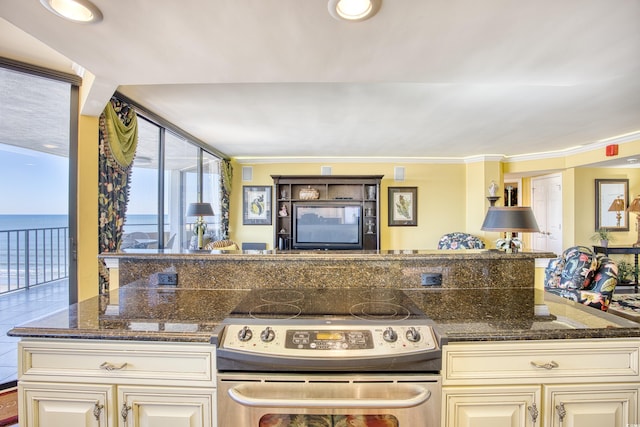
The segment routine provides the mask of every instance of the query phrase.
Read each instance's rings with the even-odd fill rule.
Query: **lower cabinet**
[[[625,384],[595,385],[578,385],[552,386],[461,387],[454,390],[445,389],[443,398],[446,406],[446,427],[478,427],[493,426],[514,427],[543,426],[565,427],[569,426],[580,427],[626,427],[636,422],[637,416],[639,386],[630,386]]]
[[[93,427],[118,425],[113,422],[113,392],[114,386],[104,385],[85,385],[71,386],[67,384],[49,383],[30,383],[21,385],[20,389],[21,405],[21,411],[19,418],[21,425],[45,427],[81,426]]]
[[[75,342],[68,340],[29,340],[20,342],[19,377],[20,426],[39,427],[99,426],[104,427],[210,427],[216,425],[215,398],[215,372],[213,347],[199,344],[182,344],[115,342]]]
[[[488,426],[503,427],[522,427],[535,425],[530,421],[534,415],[537,421],[540,415],[536,413],[540,399],[540,387],[530,386],[523,387],[514,386],[510,387],[460,387],[453,390],[445,389],[443,393],[443,402],[446,406],[445,411],[446,426],[453,427],[484,427]]]
[[[214,426],[213,411],[215,404],[215,390],[194,390],[175,388],[158,388],[122,386],[118,388],[118,402],[117,411],[122,425],[141,427],[191,427]]]
[[[72,385],[56,383],[35,383],[29,382],[22,386],[26,416],[29,421],[25,425],[44,427],[95,426],[178,427],[207,427],[212,425],[215,390],[201,390],[197,392],[185,388],[153,387],[108,386],[96,384]]]
[[[638,423],[639,398],[640,384],[606,384],[598,385],[546,386],[544,407],[549,408],[545,421],[545,426],[567,427],[565,426],[596,427],[600,426],[625,427]]]
[[[640,339],[623,340],[572,340],[449,344],[444,348],[443,371],[443,398],[442,425],[448,427],[603,427],[626,427],[640,423]]]

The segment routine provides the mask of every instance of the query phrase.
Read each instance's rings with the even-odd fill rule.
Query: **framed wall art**
[[[388,226],[417,226],[417,187],[388,187]]]
[[[628,215],[626,211],[629,204],[628,191],[629,179],[595,179],[595,197],[596,201],[595,214],[595,230],[604,229],[612,231],[629,231]]]
[[[272,186],[243,186],[243,225],[271,225],[272,221],[271,202]]]

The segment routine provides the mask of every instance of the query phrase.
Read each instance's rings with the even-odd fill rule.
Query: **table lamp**
[[[206,223],[203,218],[203,216],[212,216],[214,215],[212,207],[210,203],[191,203],[188,207],[186,215],[189,216],[197,216],[198,218],[196,222],[196,228],[198,239],[198,249],[202,249],[203,245],[203,234],[206,227]]]
[[[638,234],[637,239],[637,241],[632,246],[636,247],[640,246],[640,196],[639,194],[630,204],[628,210],[628,212],[632,212],[636,214],[636,229]]]
[[[616,218],[617,222],[615,226],[620,227],[622,214],[620,213],[625,210],[625,206],[624,201],[620,195],[618,198],[614,199],[608,210],[610,212],[616,212]]]
[[[492,231],[512,233],[513,232],[540,232],[533,213],[530,207],[496,207],[494,206],[489,208],[481,228],[484,231]],[[504,246],[505,250],[515,253],[518,249],[517,240],[507,236]]]

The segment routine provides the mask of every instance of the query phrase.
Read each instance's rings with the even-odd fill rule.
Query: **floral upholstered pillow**
[[[576,246],[565,250],[562,256],[564,263],[561,273],[560,282],[557,286],[564,289],[582,289],[588,286],[598,267],[598,260],[594,253],[588,247],[580,246]]]

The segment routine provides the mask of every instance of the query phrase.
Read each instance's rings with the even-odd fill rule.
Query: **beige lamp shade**
[[[640,195],[639,195],[631,202],[629,206],[628,211],[636,214],[636,227],[638,235],[637,236],[637,241],[632,245],[635,247],[640,247]]]
[[[639,195],[632,201],[628,209],[629,212],[638,213],[640,213],[640,195]]]
[[[625,206],[624,201],[622,198],[617,198],[615,199],[614,199],[608,210],[610,212],[620,212],[625,210]]]

